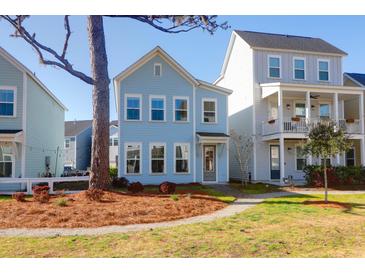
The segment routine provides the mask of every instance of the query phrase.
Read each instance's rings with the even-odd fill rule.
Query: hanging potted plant
[[[270,124],[271,124],[275,123],[275,119],[272,119],[267,122]]]
[[[355,119],[353,118],[347,118],[346,121],[346,123],[354,123],[355,121]]]
[[[300,117],[293,117],[290,119],[294,122],[300,122]]]

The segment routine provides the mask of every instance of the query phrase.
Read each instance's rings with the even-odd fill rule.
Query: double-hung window
[[[12,146],[8,145],[1,145],[0,148],[0,177],[12,177],[13,163],[13,151]]]
[[[299,117],[304,118],[306,114],[306,108],[305,103],[295,103],[295,117]]]
[[[154,76],[157,77],[161,77],[162,73],[162,65],[159,63],[155,63],[154,66]]]
[[[175,149],[175,155],[174,153],[175,161],[175,173],[188,173],[189,171],[189,144],[176,144],[174,145]]]
[[[189,120],[189,110],[188,112],[189,106],[189,101],[188,97],[174,97],[174,121],[177,122],[188,122]]]
[[[166,101],[164,96],[151,96],[150,99],[150,121],[165,121],[165,101]]]
[[[151,174],[161,174],[165,173],[165,165],[166,145],[163,143],[153,143],[155,144],[150,144],[150,168]]]
[[[0,116],[14,117],[15,115],[15,89],[5,88],[1,88],[0,86]]]
[[[319,113],[320,111],[319,115],[320,113],[320,119],[325,119],[325,120],[330,118],[330,105],[325,103],[326,104],[320,104]]]
[[[293,78],[296,80],[305,80],[305,60],[306,59],[302,58],[295,57],[293,60],[293,65],[294,69],[293,74]]]
[[[68,137],[66,140],[65,138],[65,142],[64,146],[66,149],[70,147],[70,140]]]
[[[126,161],[125,166],[126,171],[124,172],[127,174],[140,174],[141,172],[141,144],[139,143],[126,143],[125,146],[125,150],[126,158],[125,156]]]
[[[329,61],[327,60],[318,60],[318,80],[321,81],[329,81]]]
[[[296,146],[296,170],[298,171],[302,171],[307,164],[307,161],[306,156],[304,152],[302,147],[300,146]]]
[[[281,76],[281,57],[279,56],[269,56],[268,59],[268,74],[269,78],[280,78]]]
[[[346,166],[355,166],[355,150],[356,149],[352,148],[346,152]]]
[[[113,144],[114,146],[118,146],[118,140],[119,142],[118,137],[115,137],[113,140]]]
[[[203,100],[203,123],[216,123],[217,121],[217,103],[216,99],[212,98],[213,99],[205,98]]]
[[[131,121],[141,121],[141,111],[142,99],[141,95],[135,95],[127,94],[126,97],[126,120]]]

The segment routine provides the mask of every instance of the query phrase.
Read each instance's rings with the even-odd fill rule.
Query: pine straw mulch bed
[[[174,197],[167,195],[146,194],[136,195],[124,193],[106,192],[100,202],[93,202],[86,199],[84,191],[77,194],[70,194],[61,196],[52,196],[49,202],[44,204],[33,201],[33,198],[27,198],[25,202],[18,202],[15,200],[3,201],[0,205],[0,228],[60,228],[95,227],[114,225],[122,225],[148,223],[152,223],[176,220],[206,214],[224,208],[227,204],[213,197],[204,195],[174,195]],[[59,199],[67,199],[67,206],[62,207],[56,204]]]

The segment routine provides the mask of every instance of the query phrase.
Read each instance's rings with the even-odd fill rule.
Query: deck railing
[[[78,176],[76,177],[62,177],[40,178],[0,178],[0,194],[12,194],[16,192],[23,192],[29,195],[33,194],[32,193],[32,188],[37,185],[48,185],[50,188],[49,193],[54,194],[62,190],[66,193],[73,193],[81,191],[87,189],[89,178],[89,176]]]

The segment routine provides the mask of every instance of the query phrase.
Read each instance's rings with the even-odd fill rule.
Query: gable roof
[[[290,50],[310,52],[321,53],[333,54],[340,55],[347,55],[347,53],[320,38],[290,35],[270,33],[257,32],[251,31],[246,31],[234,30],[234,32],[253,48],[260,48],[275,49]]]
[[[348,77],[351,80],[360,86],[365,86],[365,74],[359,73],[344,73],[344,76]]]
[[[65,121],[65,136],[76,136],[78,135],[85,130],[90,127],[92,127],[92,120],[76,120],[74,121]]]
[[[116,108],[118,112],[119,95],[118,97],[118,83],[130,75],[150,60],[156,56],[159,56],[174,69],[182,76],[194,86],[201,86],[214,91],[221,92],[229,95],[233,92],[232,90],[217,86],[207,82],[197,79],[193,76],[174,59],[165,51],[159,46],[157,46],[154,48],[135,62],[113,78],[114,86],[114,90],[116,102]]]
[[[29,76],[39,85],[40,85],[45,92],[60,106],[65,110],[67,111],[68,110],[66,106],[46,87],[29,69],[14,57],[3,48],[0,45],[0,54],[18,69],[23,72],[27,74]]]

